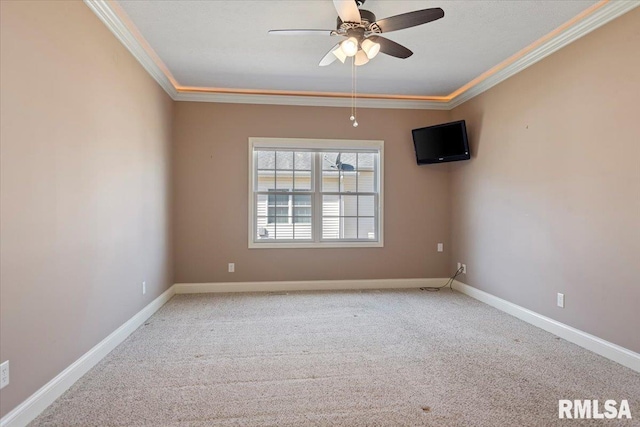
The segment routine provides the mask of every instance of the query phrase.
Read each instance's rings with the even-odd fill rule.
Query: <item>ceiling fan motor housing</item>
[[[337,29],[343,28],[343,25],[352,24],[359,26],[368,27],[372,23],[376,22],[376,17],[373,12],[366,10],[362,9],[360,10],[361,20],[361,24],[350,23],[346,23],[342,21],[340,17],[337,18]]]

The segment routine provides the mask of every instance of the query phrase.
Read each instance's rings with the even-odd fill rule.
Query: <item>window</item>
[[[300,247],[383,247],[382,211],[383,167],[383,141],[317,140],[267,138],[249,138],[249,248]]]

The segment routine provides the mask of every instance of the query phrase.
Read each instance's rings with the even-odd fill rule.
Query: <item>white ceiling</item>
[[[255,1],[119,0],[120,5],[181,86],[266,90],[337,92],[351,92],[350,66],[337,61],[327,67],[318,67],[318,62],[337,41],[335,37],[275,36],[266,34],[269,29],[335,29],[337,15],[331,0],[261,0]],[[441,7],[446,12],[443,19],[420,26],[384,34],[389,38],[413,50],[414,56],[403,60],[380,54],[363,67],[358,67],[358,93],[368,93],[429,96],[447,95],[569,20],[596,2],[592,0],[437,1],[431,0],[367,0],[362,8],[374,12],[378,19],[419,9]]]

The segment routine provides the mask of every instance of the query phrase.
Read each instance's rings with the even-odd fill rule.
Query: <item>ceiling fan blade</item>
[[[328,52],[321,60],[319,63],[319,66],[325,66],[329,65],[338,59],[333,53],[335,49],[339,48],[340,44],[337,44],[331,48]]]
[[[334,35],[335,31],[333,30],[308,29],[307,29],[284,29],[280,30],[269,30],[267,34],[274,35],[297,36],[303,35],[301,36],[329,36]]]
[[[376,21],[375,23],[381,30],[384,33],[412,27],[424,24],[444,17],[444,11],[440,8],[432,8],[428,9],[424,9],[393,16]]]
[[[380,44],[380,52],[392,56],[403,59],[410,57],[413,53],[412,51],[405,47],[391,40],[378,36],[371,36],[367,38],[376,43]]]
[[[344,22],[350,22],[361,23],[360,12],[356,3],[354,0],[333,0],[334,5],[340,18]]]

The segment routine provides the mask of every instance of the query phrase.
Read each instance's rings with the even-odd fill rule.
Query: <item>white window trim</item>
[[[250,137],[248,151],[248,168],[249,172],[248,181],[248,248],[257,249],[318,248],[367,248],[384,247],[384,140],[354,140],[320,139],[280,138]],[[378,240],[373,242],[364,241],[308,242],[286,242],[276,243],[258,242],[254,240],[257,230],[254,215],[255,210],[254,183],[254,171],[253,156],[254,148],[271,148],[294,149],[294,148],[322,150],[326,151],[349,148],[358,149],[374,149],[379,151],[379,159],[378,184],[379,192],[378,197],[379,203],[377,220]],[[318,219],[321,215],[319,203],[315,203],[313,216],[317,228],[319,223]],[[315,182],[316,188],[321,183]],[[320,232],[316,228],[315,233]]]

